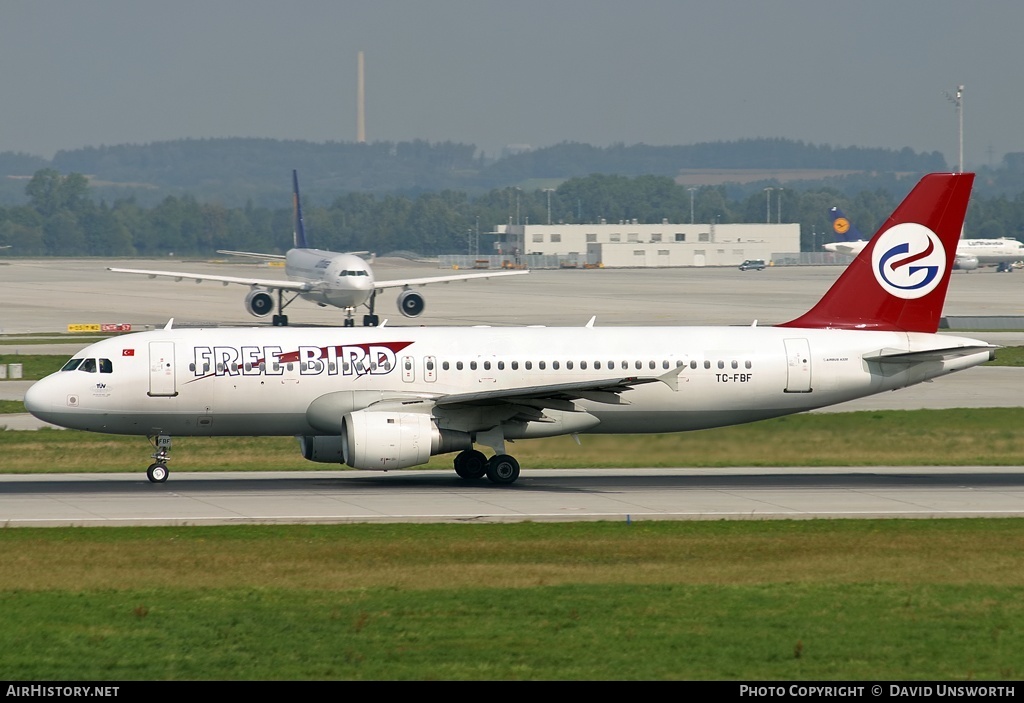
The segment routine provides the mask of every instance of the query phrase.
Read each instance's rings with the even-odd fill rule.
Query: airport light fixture
[[[547,224],[551,226],[551,194],[554,189],[550,188],[546,188],[542,189],[547,193]]]
[[[775,189],[771,187],[767,187],[763,189],[766,193],[767,198],[766,207],[766,223],[770,224],[771,204],[771,192]]]
[[[694,187],[690,187],[688,190],[690,194],[690,206],[691,224],[694,224],[694,193],[697,189]]]
[[[785,189],[779,186],[778,190],[777,203],[777,223],[781,224],[781,211],[782,195],[782,191]]]
[[[949,101],[955,105],[958,119],[958,139],[959,145],[958,168],[957,173],[963,173],[963,99],[964,85],[958,85],[954,96],[947,92],[946,97]]]

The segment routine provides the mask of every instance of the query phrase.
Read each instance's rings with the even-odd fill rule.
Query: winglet
[[[596,320],[596,315],[592,316],[585,326],[587,328],[593,328]]]
[[[861,329],[936,333],[974,180],[973,173],[926,174],[815,306],[803,316],[778,326],[796,328]]]
[[[300,201],[299,188],[297,176],[297,170],[293,170],[293,192],[294,224],[293,241],[295,248],[308,248],[304,227]]]
[[[166,324],[163,329],[166,330],[171,330],[174,320],[172,316]]]

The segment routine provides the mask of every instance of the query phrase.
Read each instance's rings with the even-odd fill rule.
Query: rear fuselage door
[[[155,397],[173,397],[177,395],[175,375],[174,342],[149,342],[150,384],[149,395]]]
[[[805,393],[812,391],[811,380],[811,361],[808,339],[784,339],[787,362],[787,379],[786,392]]]

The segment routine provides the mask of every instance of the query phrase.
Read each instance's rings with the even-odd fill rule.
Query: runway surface
[[[384,473],[337,471],[289,473],[177,473],[165,484],[149,484],[141,468],[138,474],[0,475],[0,523],[10,526],[93,525],[184,525],[246,523],[471,522],[598,520],[1024,516],[1024,467],[935,467],[535,470],[526,468],[514,487],[495,487],[487,482],[467,483],[450,472],[408,471]],[[385,294],[377,310],[392,325],[583,325],[596,314],[598,326],[772,324],[792,319],[810,307],[842,272],[840,267],[791,267],[749,272],[721,268],[535,271],[526,276],[424,287],[427,309],[422,318],[405,319],[394,310],[394,296]],[[109,273],[106,266],[226,273],[273,278],[284,272],[252,264],[183,261],[27,260],[0,260],[0,334],[44,334],[63,331],[71,323],[128,322],[137,330],[164,325],[172,316],[178,325],[266,325],[242,310],[245,287],[163,280]],[[1020,407],[1024,368],[976,368],[928,383],[819,411],[970,407]],[[953,275],[945,315],[1018,315],[1024,312],[1024,276],[979,272]],[[58,340],[40,346],[9,337],[0,340],[0,353],[52,353],[70,356],[89,342]],[[379,280],[447,273],[429,264],[380,259],[373,267]],[[287,310],[294,324],[340,324],[342,312],[298,301]],[[1024,344],[1024,332],[960,333],[998,345]],[[29,415],[0,416],[0,424],[29,430],[40,425]],[[0,398],[22,398],[28,382],[0,381]]]
[[[0,476],[0,514],[3,526],[97,526],[425,522],[616,521],[738,519],[1024,517],[1024,467],[943,467],[664,469],[526,470],[514,486],[498,487],[483,481],[470,483],[441,471],[367,472],[230,473],[174,474],[166,484],[150,484],[144,476],[116,474],[29,476]]]

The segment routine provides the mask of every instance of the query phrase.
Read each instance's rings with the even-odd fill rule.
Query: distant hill
[[[62,173],[80,173],[89,177],[94,197],[104,201],[131,198],[148,207],[171,195],[191,195],[203,202],[217,202],[229,207],[257,206],[276,207],[290,199],[290,171],[298,168],[305,199],[324,205],[347,193],[414,195],[449,190],[478,194],[499,188],[537,182],[554,183],[595,173],[629,176],[656,175],[683,179],[706,173],[700,185],[710,185],[710,173],[716,174],[714,183],[751,184],[774,180],[808,182],[855,177],[858,184],[877,175],[888,181],[900,174],[916,174],[947,169],[943,156],[937,152],[815,145],[786,139],[752,139],[681,146],[617,145],[602,148],[571,141],[486,161],[474,145],[449,142],[378,142],[370,144],[241,138],[182,140],[85,148],[58,152],[52,160],[12,152],[0,153],[0,204],[24,203],[24,182],[38,169],[51,167]]]

